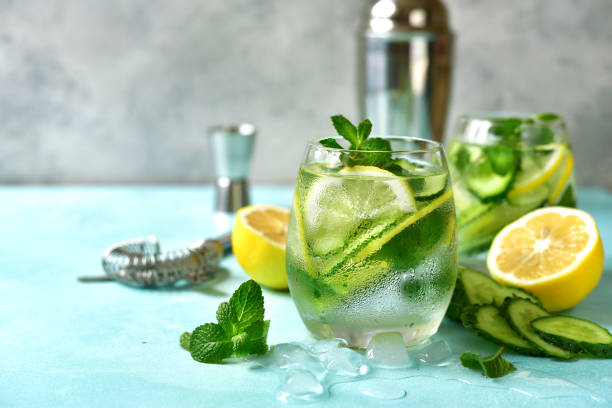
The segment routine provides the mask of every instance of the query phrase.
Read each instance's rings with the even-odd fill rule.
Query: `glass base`
[[[378,328],[366,328],[352,327],[334,324],[328,324],[313,320],[304,320],[305,325],[315,338],[319,339],[328,338],[341,338],[347,341],[349,347],[356,349],[366,349],[372,338],[376,335],[380,333],[396,332],[402,335],[404,343],[407,347],[412,347],[423,343],[436,333],[444,316],[444,312],[440,315],[428,322],[406,326]]]

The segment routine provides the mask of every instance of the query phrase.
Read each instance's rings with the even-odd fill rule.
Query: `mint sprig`
[[[336,115],[331,117],[333,125],[339,135],[349,142],[349,150],[360,151],[349,154],[343,154],[342,161],[345,165],[350,166],[362,165],[363,166],[374,166],[384,168],[393,164],[390,152],[391,148],[389,141],[381,138],[369,138],[372,128],[372,124],[367,118],[356,126],[342,115]],[[343,148],[334,138],[328,138],[320,141],[323,146],[331,148]]]
[[[501,347],[494,355],[482,358],[479,354],[469,351],[465,351],[460,358],[462,365],[468,368],[482,371],[482,374],[490,378],[498,378],[507,375],[515,370],[515,366],[502,357],[502,354],[504,350],[504,346]]]
[[[181,335],[180,340],[181,347],[189,351],[194,360],[204,363],[220,363],[231,356],[242,357],[252,354],[260,355],[267,352],[268,348],[266,339],[269,327],[269,320],[264,320],[264,300],[260,286],[251,279],[241,285],[233,294],[228,302],[222,302],[217,309],[216,315],[218,323],[207,323],[196,328],[192,333],[186,332]]]

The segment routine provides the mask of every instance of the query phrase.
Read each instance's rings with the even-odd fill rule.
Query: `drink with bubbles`
[[[308,329],[318,338],[344,338],[352,348],[365,348],[375,334],[383,332],[399,332],[407,345],[419,344],[436,332],[448,306],[455,284],[457,260],[457,241],[453,195],[442,148],[434,142],[411,138],[389,138],[392,148],[385,158],[372,156],[384,152],[361,152],[323,147],[316,142],[310,143],[300,169],[292,208],[287,241],[287,272],[290,290],[301,317]],[[362,161],[349,159],[361,155]]]

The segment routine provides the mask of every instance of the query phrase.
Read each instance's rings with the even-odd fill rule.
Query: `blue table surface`
[[[78,275],[101,275],[100,256],[106,247],[121,240],[154,234],[159,238],[163,249],[175,249],[221,232],[228,226],[212,217],[213,192],[211,186],[5,186],[0,188],[0,407],[84,407],[140,406],[145,407],[262,407],[287,406],[275,399],[275,388],[281,383],[277,372],[250,369],[248,364],[205,365],[196,362],[178,346],[179,335],[205,322],[214,321],[217,304],[228,297],[247,277],[232,256],[222,262],[230,273],[221,279],[186,289],[151,290],[130,288],[114,282],[82,284],[76,281]],[[505,356],[517,366],[519,375],[530,377],[541,392],[524,391],[507,377],[492,380],[466,369],[459,380],[445,376],[445,367],[420,367],[412,377],[394,380],[391,386],[404,388],[408,394],[401,400],[377,400],[356,391],[354,382],[332,386],[329,397],[316,402],[316,406],[343,407],[368,406],[513,406],[609,406],[612,401],[612,360],[583,359],[564,362],[510,353]],[[579,206],[595,216],[606,250],[605,271],[597,288],[568,314],[593,320],[612,330],[612,250],[612,194],[599,189],[579,189]],[[308,335],[287,292],[264,290],[267,316],[271,321],[269,344],[298,341]],[[455,367],[461,352],[467,349],[484,354],[492,353],[498,348],[452,321],[444,320],[437,335],[451,345]],[[291,187],[255,186],[252,192],[254,202],[289,206],[292,195]]]

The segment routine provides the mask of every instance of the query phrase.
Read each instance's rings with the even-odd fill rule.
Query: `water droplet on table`
[[[398,399],[402,398],[406,395],[406,391],[402,388],[398,387],[395,383],[390,381],[372,380],[367,380],[359,384],[359,389],[361,393],[369,397],[380,399]]]

